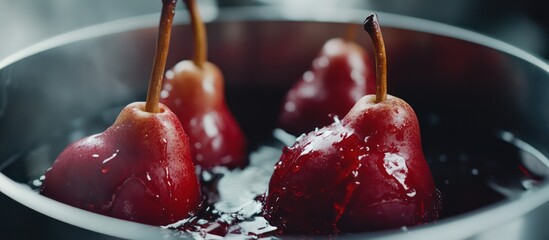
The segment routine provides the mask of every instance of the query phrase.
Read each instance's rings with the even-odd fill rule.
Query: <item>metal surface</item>
[[[95,232],[73,231],[76,237],[98,237],[100,233],[124,238],[149,239],[156,237],[177,237],[160,229],[101,216],[62,205],[35,193],[30,188],[21,186],[44,172],[63,146],[50,146],[36,151],[37,143],[65,134],[66,129],[105,110],[137,100],[143,100],[153,57],[157,19],[151,15],[94,26],[47,40],[0,61],[0,181],[0,191],[23,205],[49,216]],[[380,13],[388,51],[390,92],[407,100],[419,115],[433,113],[466,132],[473,133],[503,129],[511,132],[547,156],[549,151],[549,66],[538,58],[502,42],[460,29],[423,20]],[[324,9],[289,12],[273,7],[231,8],[208,16],[210,59],[221,67],[225,74],[229,104],[252,143],[268,137],[274,127],[280,100],[290,84],[306,70],[320,47],[327,39],[344,35],[347,22],[360,23],[369,12],[362,10],[347,10],[343,13]],[[549,232],[539,225],[549,220],[549,185],[545,185],[484,208],[405,231],[400,230],[345,236],[351,238],[376,237],[382,239],[495,239],[548,239]],[[190,55],[190,29],[179,25],[174,31],[169,66]],[[55,225],[55,230],[45,230],[44,238],[55,238],[55,232],[67,228],[63,224],[52,224],[45,220],[38,224],[44,229]],[[33,148],[42,160],[10,162]],[[370,50],[370,42],[362,35],[356,40]]]

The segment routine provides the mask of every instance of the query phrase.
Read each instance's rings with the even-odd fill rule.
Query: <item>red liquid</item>
[[[546,180],[532,173],[522,163],[523,155],[529,153],[507,140],[503,141],[501,137],[490,133],[475,132],[477,137],[473,139],[468,138],[468,133],[439,124],[426,124],[422,129],[424,152],[437,187],[440,191],[443,199],[440,218],[447,218],[481,208],[513,196],[508,194],[520,194]],[[217,236],[262,237],[284,235],[285,233],[266,223],[263,217],[261,196],[266,189],[275,163],[279,160],[283,143],[271,138],[256,144],[260,146],[250,154],[250,165],[242,170],[238,169],[231,171],[217,168],[216,175],[203,174],[199,177],[204,184],[203,192],[208,202],[197,216],[183,221],[172,227],[196,236],[205,236],[209,234]],[[101,124],[112,123],[111,119],[98,119],[77,122],[73,128],[57,134],[21,157],[2,171],[16,182],[28,182],[35,188],[40,185],[39,175],[29,178],[22,172],[28,164],[36,165],[40,163],[45,167],[49,166],[54,157],[69,142],[75,141],[69,136],[89,135],[105,127]],[[293,139],[281,138],[289,145]],[[505,193],[499,190],[506,189]]]

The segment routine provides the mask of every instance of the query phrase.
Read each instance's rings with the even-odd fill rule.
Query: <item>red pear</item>
[[[195,0],[185,0],[191,16],[191,20],[195,36],[195,55],[193,61],[185,60],[175,65],[173,69],[167,71],[161,102],[168,106],[179,118],[184,128],[189,135],[193,158],[196,164],[205,169],[211,169],[217,166],[225,166],[231,168],[246,166],[246,143],[244,135],[237,122],[229,110],[225,101],[224,92],[224,78],[218,67],[211,63],[206,61],[206,37],[204,25],[198,14]]]
[[[46,177],[41,189],[41,194],[76,207],[118,218],[155,225],[163,225],[175,222],[189,216],[195,211],[201,200],[198,183],[191,157],[187,137],[177,118],[169,109],[161,105],[159,114],[145,111],[145,102],[130,104],[124,108],[113,125],[102,133],[84,138],[68,146],[58,157],[51,168],[46,173]]]
[[[386,94],[386,65],[385,50],[376,15],[370,15],[365,22],[365,28],[370,34],[374,42],[376,57],[377,94],[362,97],[342,120],[298,138],[294,145],[284,150],[270,181],[264,207],[266,218],[273,224],[287,232],[312,233],[329,233],[377,230],[422,224],[437,217],[440,204],[437,192],[428,166],[423,155],[418,120],[412,108],[403,100]]]
[[[140,102],[130,104],[124,108],[113,125],[101,133],[87,137],[69,145],[58,157],[51,168],[46,172],[44,181],[40,190],[41,194],[73,206],[105,215],[152,225],[166,225],[188,217],[197,211],[201,201],[200,188],[191,157],[187,136],[177,118],[167,107],[157,102],[168,49],[171,27],[175,6],[175,0],[164,0],[160,30],[160,37],[148,95],[146,103]]]
[[[331,115],[343,117],[359,99],[366,94],[375,92],[374,68],[364,49],[352,41],[336,38],[326,42],[312,64],[312,69],[305,72],[300,80],[295,83],[287,94],[283,103],[279,122],[279,126],[286,131],[293,134],[300,134],[331,123],[333,119]]]

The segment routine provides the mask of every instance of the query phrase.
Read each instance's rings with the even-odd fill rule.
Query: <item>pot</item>
[[[549,232],[543,225],[549,218],[549,187],[545,180],[549,173],[549,74],[549,65],[541,59],[505,43],[473,32],[434,22],[386,13],[379,13],[388,54],[389,93],[404,99],[417,111],[421,126],[425,153],[447,207],[442,218],[435,223],[381,232],[342,235],[341,238],[415,239],[549,239]],[[144,100],[154,52],[159,15],[154,14],[126,19],[85,28],[46,40],[21,51],[0,61],[0,191],[14,200],[3,199],[21,222],[15,223],[10,219],[0,217],[3,224],[25,231],[30,223],[41,238],[111,238],[148,239],[189,237],[183,233],[102,216],[68,206],[37,194],[31,187],[39,185],[39,179],[67,143],[92,133],[100,132],[113,121],[120,108],[130,102]],[[227,103],[244,129],[253,150],[272,137],[282,98],[291,85],[308,67],[322,45],[329,38],[344,36],[348,25],[361,23],[370,12],[363,10],[341,9],[289,10],[276,7],[242,7],[225,9],[205,14],[208,24],[210,61],[218,64],[225,74]],[[191,56],[191,32],[186,22],[180,22],[174,28],[168,66]],[[366,34],[358,34],[356,41],[372,53],[371,43]],[[176,16],[186,15],[179,11]]]

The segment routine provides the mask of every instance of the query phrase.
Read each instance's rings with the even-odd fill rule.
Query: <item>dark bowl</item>
[[[549,173],[549,103],[549,65],[537,57],[502,42],[459,28],[424,20],[384,13],[379,13],[388,53],[389,92],[406,100],[415,108],[421,124],[424,150],[438,187],[443,194],[445,208],[439,221],[425,225],[380,232],[343,235],[348,238],[413,239],[462,239],[476,237],[515,239],[549,239],[549,232],[543,225],[549,218],[549,188],[545,180]],[[0,61],[0,191],[23,205],[17,229],[26,229],[19,224],[29,223],[42,238],[65,236],[69,238],[90,239],[117,237],[139,239],[181,237],[186,235],[164,229],[111,218],[70,207],[39,195],[30,187],[44,172],[67,143],[89,133],[104,131],[99,127],[88,125],[90,119],[112,122],[112,113],[130,102],[144,100],[155,47],[158,19],[156,14],[117,21],[90,27],[48,39]],[[344,35],[348,24],[360,24],[370,12],[362,10],[304,10],[287,11],[274,7],[226,8],[205,14],[208,24],[210,61],[219,65],[225,74],[228,104],[243,128],[253,149],[272,137],[282,98],[290,86],[308,67],[322,45],[327,39]],[[191,55],[191,31],[185,23],[174,28],[168,67]],[[364,34],[359,34],[357,41],[371,53],[371,44]],[[17,224],[0,217],[3,225]],[[185,14],[177,12],[178,19],[186,19]],[[26,211],[27,207],[42,214]],[[50,218],[57,219],[69,224],[62,224]]]

